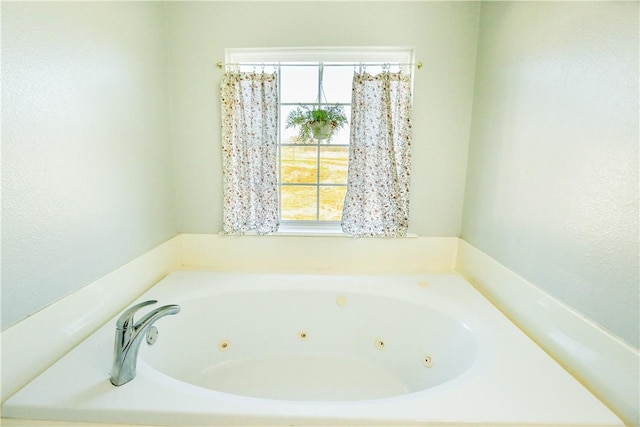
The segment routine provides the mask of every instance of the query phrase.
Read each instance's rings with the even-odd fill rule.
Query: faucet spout
[[[137,311],[145,306],[157,303],[155,300],[150,300],[135,305],[124,311],[118,319],[116,323],[116,328],[114,348],[114,357],[110,380],[113,385],[118,386],[122,385],[132,380],[136,374],[137,358],[140,345],[148,329],[159,319],[165,316],[177,314],[180,310],[180,306],[176,305],[166,305],[158,308],[148,313],[137,322],[134,322],[134,316]]]

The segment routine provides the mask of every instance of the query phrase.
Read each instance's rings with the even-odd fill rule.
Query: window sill
[[[311,225],[286,223],[280,225],[279,230],[273,235],[290,236],[303,236],[326,237],[352,237],[342,232],[341,224],[329,224],[323,225],[315,224]]]
[[[311,237],[337,237],[354,238],[342,232],[340,224],[315,225],[295,224],[281,224],[277,232],[268,234],[270,236],[280,236]],[[418,238],[417,234],[408,232],[407,235],[400,238]],[[243,234],[247,236],[257,236],[258,232],[253,231]],[[230,234],[233,236],[238,236],[241,234]],[[219,235],[225,235],[224,232],[220,232]]]

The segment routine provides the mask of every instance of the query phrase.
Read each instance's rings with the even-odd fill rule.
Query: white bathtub
[[[296,424],[365,425],[456,424],[473,423],[519,425],[624,425],[615,415],[515,327],[461,277],[455,274],[416,276],[317,276],[241,275],[204,272],[174,272],[138,300],[157,299],[160,304],[181,304],[181,313],[158,320],[159,337],[155,345],[142,344],[136,379],[118,388],[109,383],[115,321],[109,323],[3,404],[3,417],[157,425],[292,425]]]

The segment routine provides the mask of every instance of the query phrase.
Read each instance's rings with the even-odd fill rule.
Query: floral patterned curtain
[[[244,233],[254,230],[262,235],[278,230],[277,158],[277,138],[278,106],[277,73],[228,72],[223,76],[221,85],[222,117],[222,134],[224,193],[223,229],[225,233]]]
[[[342,228],[345,233],[359,237],[371,236],[388,237],[405,236],[408,228],[411,130],[411,94],[410,75],[385,71],[375,76],[367,73],[355,73],[353,79],[351,133],[347,186],[347,190],[342,218]]]

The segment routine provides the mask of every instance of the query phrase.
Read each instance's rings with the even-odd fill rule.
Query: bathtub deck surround
[[[154,285],[165,276],[179,268],[181,238],[177,236],[159,245],[146,253],[62,299],[50,305],[3,331],[0,335],[2,346],[2,385],[0,391],[3,402],[89,336],[118,312]]]
[[[398,274],[428,274],[453,271],[454,267],[481,289],[485,296],[586,386],[630,425],[635,425],[639,415],[637,400],[638,385],[634,380],[640,360],[638,352],[581,317],[571,313],[562,305],[545,296],[542,300],[548,301],[540,308],[554,308],[531,313],[521,304],[511,305],[513,290],[522,287],[535,291],[535,287],[522,279],[460,239],[423,237],[388,241],[393,249],[393,266],[383,262],[386,238],[371,245],[359,246],[365,239],[337,238],[308,238],[284,236],[262,237],[242,237],[197,234],[177,236],[137,259],[23,321],[2,332],[2,402],[45,370],[108,320],[127,308],[155,282],[168,273],[179,269],[196,270],[228,270],[254,274],[263,264],[249,266],[240,262],[248,257],[278,261],[274,249],[294,253],[291,249],[314,251],[321,255],[314,265],[308,257],[302,267],[311,269],[316,274],[362,274],[366,267],[366,262],[347,263],[351,251],[359,250],[357,259],[372,260],[375,274],[385,276],[396,270]],[[548,331],[563,331],[564,343],[590,343],[591,352],[586,352],[575,346],[564,347],[576,351],[564,351],[560,346],[546,345],[556,336],[538,328],[529,328],[534,317],[548,326]],[[599,362],[579,363],[586,358],[578,356],[598,353]],[[278,267],[282,273],[292,265],[280,257]],[[340,271],[327,271],[327,261],[340,260],[335,266]],[[419,280],[419,287],[429,288],[432,280]],[[43,336],[39,333],[44,327],[52,333]],[[19,423],[24,421],[3,419],[3,423]],[[111,341],[106,351],[111,352],[114,347]],[[94,307],[89,314],[83,307]],[[115,318],[106,323],[115,326]],[[97,299],[103,303],[94,305]]]
[[[337,274],[416,274],[428,272],[450,272],[455,268],[458,237],[433,237],[381,238],[377,239],[353,238],[343,235],[318,238],[297,234],[266,236],[240,236],[217,234],[180,234],[181,249],[180,262],[183,269],[204,269],[220,271],[256,273]]]
[[[464,240],[460,239],[457,254],[457,269],[490,301],[541,347],[612,409],[622,416],[627,425],[640,426],[640,353],[598,325],[522,278]]]
[[[137,378],[120,388],[110,385],[108,372],[112,355],[113,322],[109,322],[3,405],[4,416],[96,422],[172,425],[253,424],[375,424],[464,423],[552,425],[623,425],[622,421],[528,338],[458,274],[375,276],[244,274],[184,271],[172,273],[138,299],[177,303],[183,307],[182,313],[160,327],[159,341],[153,346],[142,345]],[[294,375],[286,386],[298,390],[283,397],[269,382],[227,376],[226,381],[197,383],[206,369],[215,368],[223,379],[225,368],[248,360],[268,366],[269,357],[282,360],[287,357],[296,361],[340,358],[372,365],[397,382],[395,389],[365,387],[384,394],[366,396],[353,378],[342,385],[344,399],[338,402],[327,399],[327,385],[331,386],[331,371],[327,371],[329,382],[297,382]],[[177,321],[192,322],[198,318],[206,330],[201,332],[196,325],[177,325]],[[76,381],[64,381],[71,373]],[[266,340],[264,330],[272,331]]]

